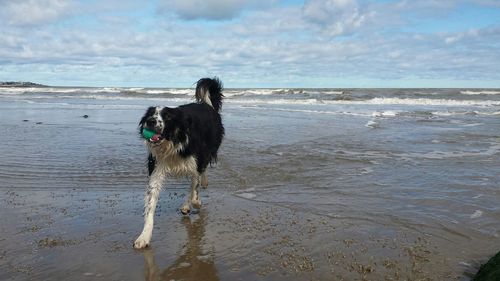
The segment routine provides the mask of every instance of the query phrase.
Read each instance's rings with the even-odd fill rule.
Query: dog
[[[151,240],[154,221],[154,215],[159,195],[167,176],[179,177],[186,176],[191,178],[191,185],[190,194],[180,209],[182,214],[188,215],[192,207],[196,209],[201,208],[201,202],[198,191],[200,185],[205,189],[208,185],[206,170],[208,165],[217,161],[218,150],[224,136],[224,130],[220,113],[223,97],[223,83],[215,76],[214,78],[202,78],[197,83],[195,93],[196,102],[179,106],[175,108],[163,107],[149,107],[139,123],[139,129],[141,136],[144,129],[155,132],[154,136],[145,141],[149,154],[147,164],[149,175],[149,183],[145,194],[144,221],[143,230],[132,246],[137,249],[148,247]]]

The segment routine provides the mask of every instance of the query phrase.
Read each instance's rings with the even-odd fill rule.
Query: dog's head
[[[186,134],[189,122],[184,116],[181,110],[177,108],[159,107],[149,107],[139,124],[139,132],[141,135],[144,128],[157,133],[155,134],[159,135],[158,141],[154,141],[156,144],[165,140],[171,141],[175,144],[185,142],[187,137]],[[153,142],[152,140],[148,140],[149,142]]]

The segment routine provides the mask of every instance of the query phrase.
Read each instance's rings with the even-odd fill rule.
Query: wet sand
[[[468,280],[477,269],[500,249],[499,166],[500,142],[498,131],[500,124],[496,115],[462,114],[464,109],[458,107],[456,115],[424,113],[419,106],[354,105],[249,105],[228,102],[223,109],[226,136],[222,145],[218,164],[209,170],[209,188],[201,192],[203,207],[199,213],[184,218],[178,211],[188,191],[188,180],[169,180],[160,197],[151,248],[141,251],[133,250],[132,244],[142,228],[143,195],[146,184],[146,152],[136,131],[138,120],[151,101],[146,98],[132,99],[96,99],[65,97],[52,98],[50,93],[45,96],[10,96],[0,101],[0,130],[7,133],[0,136],[0,280],[401,280]],[[162,104],[174,106],[179,103],[164,100]],[[443,113],[454,109],[432,108]]]
[[[149,249],[139,251],[132,249],[132,241],[141,229],[141,191],[117,189],[101,190],[84,189],[20,190],[0,190],[2,220],[0,245],[1,280],[225,280],[446,280],[465,279],[459,261],[441,254],[443,246],[453,248],[454,244],[438,245],[432,237],[413,231],[382,227],[368,223],[357,224],[349,220],[295,211],[285,206],[264,204],[216,190],[208,190],[203,197],[205,205],[199,213],[184,218],[176,210],[185,195],[182,187],[177,186],[163,193],[157,216],[152,245]]]

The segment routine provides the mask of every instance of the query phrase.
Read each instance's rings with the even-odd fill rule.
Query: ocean
[[[219,211],[226,204],[237,214],[239,201],[255,217],[261,216],[251,207],[267,209],[266,214],[281,214],[286,217],[274,222],[282,236],[256,239],[257,233],[250,239],[261,241],[250,245],[243,243],[239,246],[255,250],[263,261],[238,264],[238,270],[231,264],[239,256],[226,246],[216,236],[221,234],[221,225],[209,238],[201,240],[204,247],[211,243],[216,250],[210,250],[219,279],[241,278],[251,273],[268,280],[340,277],[367,276],[375,280],[391,276],[396,279],[467,280],[480,264],[500,249],[500,89],[225,89],[222,114],[226,132],[217,163],[209,172],[210,186],[204,198],[209,212],[204,229],[209,227],[211,219],[222,224],[229,223]],[[193,101],[194,89],[57,87],[31,88],[5,88],[0,88],[0,175],[0,187],[5,203],[11,191],[21,194],[58,193],[74,190],[95,193],[120,190],[140,194],[124,201],[122,211],[133,210],[135,225],[130,236],[118,238],[119,243],[133,241],[133,230],[141,228],[142,193],[146,184],[146,152],[137,130],[138,122],[148,106],[176,106]],[[290,239],[305,249],[301,257],[309,257],[316,266],[310,270],[292,270],[290,256],[264,251],[279,242],[288,230]],[[163,203],[172,207],[160,209],[156,214],[176,220],[176,198],[163,197]],[[184,194],[189,184],[181,179],[168,182],[164,192]],[[308,235],[299,236],[292,221],[287,221],[286,216],[302,218],[294,225],[314,225],[315,230]],[[43,277],[54,273],[49,266],[39,272],[34,265],[33,276]],[[15,251],[2,237],[11,231],[3,227],[0,248]],[[19,215],[20,209],[3,204],[12,216]],[[225,237],[240,242],[248,240],[232,233]],[[43,237],[29,232],[24,239],[32,241]],[[335,250],[341,248],[348,253],[342,259]],[[123,276],[134,276],[138,273],[128,268]],[[153,241],[171,241],[154,235]],[[333,233],[321,228],[332,224]],[[272,270],[266,267],[269,261],[276,263]],[[121,277],[106,271],[102,276]],[[38,207],[48,203],[35,200]]]

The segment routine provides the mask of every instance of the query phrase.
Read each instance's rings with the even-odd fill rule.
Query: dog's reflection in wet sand
[[[199,280],[212,281],[219,280],[216,268],[214,263],[213,256],[203,251],[203,246],[202,241],[205,235],[205,223],[206,215],[202,210],[197,216],[183,217],[183,223],[187,232],[187,241],[184,253],[177,258],[173,264],[162,270],[157,266],[153,249],[144,250],[145,266],[145,281],[174,280]]]

